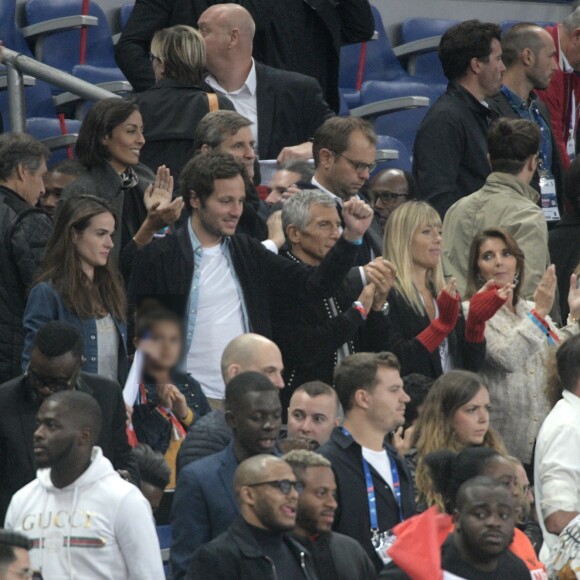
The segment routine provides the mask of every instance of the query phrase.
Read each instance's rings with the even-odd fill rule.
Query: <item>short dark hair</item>
[[[576,214],[580,216],[580,155],[572,161],[566,174],[564,180],[564,193],[565,197],[570,203],[575,210]]]
[[[8,566],[16,560],[15,548],[21,548],[27,550],[31,550],[33,543],[29,538],[21,533],[5,529],[0,529],[0,566]]]
[[[356,353],[346,358],[336,367],[334,375],[334,381],[337,395],[345,413],[352,409],[355,392],[361,389],[371,391],[375,387],[377,379],[376,375],[379,367],[385,367],[400,371],[400,364],[395,355],[389,352],[383,352],[379,353]]]
[[[152,332],[156,325],[160,323],[170,323],[174,324],[179,328],[183,336],[184,330],[184,324],[183,319],[170,309],[157,306],[153,308],[143,311],[138,311],[135,320],[135,337],[139,340],[145,338],[148,334]]]
[[[28,171],[35,173],[38,170],[43,160],[46,162],[50,156],[50,151],[47,146],[28,134],[20,133],[6,133],[0,135],[0,182],[5,182],[12,178],[17,170],[19,164],[23,165]]]
[[[132,453],[136,461],[140,476],[142,481],[148,483],[157,488],[164,490],[169,483],[171,475],[171,470],[162,453],[154,450],[148,445],[141,443],[132,448]]]
[[[523,119],[515,119],[501,118],[493,124],[488,134],[488,150],[493,171],[497,171],[517,175],[523,168],[526,162],[530,157],[538,154],[541,141],[541,131],[536,123]]]
[[[562,397],[562,393],[564,389],[573,391],[580,379],[580,335],[575,335],[564,341],[558,348],[556,352],[556,377],[549,381],[546,393],[551,404],[553,407]]]
[[[94,445],[99,438],[102,427],[102,412],[99,404],[94,397],[84,392],[73,390],[64,390],[53,394],[43,402],[43,405],[49,402],[55,402],[64,407],[67,413],[67,418],[70,418],[79,429],[90,428],[92,432],[92,440]]]
[[[358,117],[333,117],[326,120],[315,132],[313,142],[313,155],[315,167],[318,167],[320,151],[323,149],[327,149],[339,155],[348,149],[350,136],[357,131],[361,131],[371,144],[376,145],[377,137],[372,125],[367,121]]]
[[[225,409],[234,413],[242,407],[244,399],[248,393],[257,392],[265,392],[272,391],[278,394],[278,390],[268,378],[262,374],[257,372],[249,371],[238,374],[227,383],[225,391]]]
[[[51,166],[49,172],[51,173],[58,172],[66,175],[75,176],[79,176],[86,172],[86,168],[77,160],[66,159],[58,162]]]
[[[338,409],[339,403],[338,396],[334,388],[327,384],[321,381],[311,381],[301,385],[295,389],[294,394],[301,391],[305,393],[312,398],[320,396],[330,396],[336,399]]]
[[[78,160],[88,169],[103,164],[110,159],[109,151],[102,141],[106,136],[111,136],[113,130],[127,120],[130,115],[139,110],[138,106],[133,101],[115,98],[108,98],[100,101],[93,105],[87,114],[80,128],[75,148]]]
[[[306,161],[298,160],[294,160],[285,163],[281,166],[279,168],[280,171],[285,170],[291,172],[300,174],[300,181],[306,182],[310,182],[310,181],[314,175],[314,170],[310,163]]]
[[[180,189],[183,199],[188,212],[192,212],[190,201],[193,190],[203,206],[214,191],[214,181],[220,179],[230,179],[240,175],[246,184],[248,179],[246,171],[242,164],[235,159],[231,154],[211,153],[206,155],[196,154],[184,167],[180,175]]]
[[[511,27],[502,37],[501,43],[502,47],[502,60],[507,69],[508,68],[518,63],[522,52],[527,48],[531,50],[536,56],[544,44],[538,33],[543,29],[536,24],[527,22],[520,22]]]
[[[75,359],[80,360],[83,354],[84,341],[81,332],[72,324],[60,321],[51,321],[46,324],[33,336],[32,347],[38,349],[45,357],[55,358],[70,352],[74,355]]]
[[[197,151],[201,149],[203,145],[207,145],[212,149],[219,147],[226,137],[235,135],[240,129],[252,125],[252,121],[240,114],[234,111],[221,110],[206,114],[197,125],[194,140],[194,149]]]
[[[404,389],[411,399],[406,405],[405,410],[405,426],[410,427],[418,417],[419,413],[419,408],[423,403],[434,381],[434,378],[417,373],[412,373],[403,377]]]
[[[438,49],[439,56],[445,76],[451,81],[462,78],[467,73],[472,59],[476,58],[484,62],[488,61],[491,51],[491,44],[494,39],[501,41],[501,29],[497,24],[489,23],[483,23],[478,20],[468,20],[451,27],[442,37]]]

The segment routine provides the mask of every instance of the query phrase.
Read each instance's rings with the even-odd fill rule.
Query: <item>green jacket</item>
[[[448,211],[443,222],[443,266],[445,275],[456,276],[459,293],[463,296],[466,290],[468,262],[471,243],[477,233],[490,227],[503,227],[514,237],[525,256],[525,267],[524,284],[520,295],[526,299],[533,299],[533,295],[546,268],[550,263],[548,247],[548,233],[546,221],[538,204],[540,197],[537,191],[511,174],[493,172],[488,177],[482,189],[458,201]]]

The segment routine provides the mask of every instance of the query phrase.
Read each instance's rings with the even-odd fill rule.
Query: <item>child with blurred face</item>
[[[139,442],[149,444],[153,450],[162,452],[172,471],[168,489],[175,488],[176,457],[188,429],[197,418],[211,411],[208,403],[199,383],[191,376],[178,371],[178,365],[182,355],[184,340],[182,321],[170,311],[159,309],[147,313],[137,319],[135,346],[144,354],[139,394],[137,403],[133,408],[133,425]]]

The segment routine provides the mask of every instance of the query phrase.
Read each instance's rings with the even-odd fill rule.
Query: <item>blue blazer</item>
[[[32,288],[26,306],[23,319],[23,324],[26,334],[22,357],[22,369],[26,371],[29,361],[33,338],[37,331],[49,322],[56,320],[69,323],[76,327],[81,331],[84,341],[83,353],[86,360],[82,368],[84,372],[98,374],[98,353],[96,319],[82,319],[68,309],[59,293],[50,282],[41,282]],[[118,382],[124,386],[128,371],[127,344],[127,326],[122,322],[114,318],[114,320],[119,336]]]
[[[179,472],[172,508],[172,527],[173,541],[171,549],[171,567],[174,580],[185,577],[189,569],[193,554],[201,545],[208,542],[227,530],[238,514],[239,510],[235,495],[233,482],[238,463],[233,451],[233,442],[222,451],[189,464]]]

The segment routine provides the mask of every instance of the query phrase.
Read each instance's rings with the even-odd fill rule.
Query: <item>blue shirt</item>
[[[549,123],[544,119],[539,110],[537,103],[538,97],[534,93],[530,93],[529,101],[522,100],[520,96],[513,92],[506,86],[502,84],[501,92],[508,100],[513,109],[520,118],[531,121],[538,125],[541,131],[541,142],[539,156],[538,172],[546,171],[552,176],[552,140]]]

